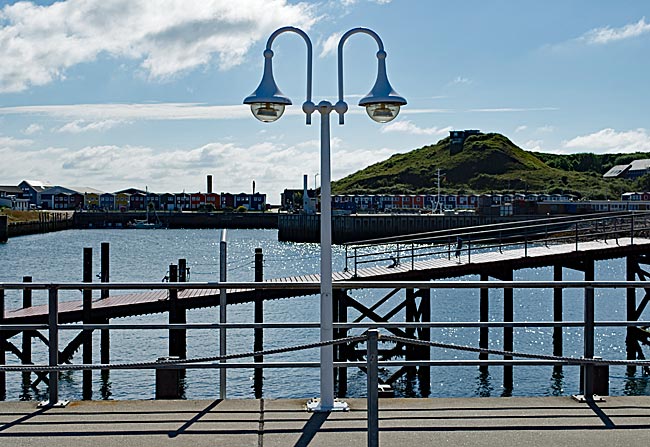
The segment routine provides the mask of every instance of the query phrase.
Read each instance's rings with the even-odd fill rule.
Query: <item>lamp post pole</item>
[[[262,80],[255,92],[244,100],[244,104],[249,104],[255,117],[263,122],[271,122],[280,118],[286,106],[292,104],[291,100],[282,94],[273,79],[272,66],[273,51],[270,49],[274,40],[280,34],[290,31],[300,35],[304,39],[307,46],[307,96],[302,108],[306,116],[306,124],[311,124],[311,116],[316,110],[321,114],[320,151],[321,199],[320,236],[321,249],[320,254],[320,341],[333,341],[332,243],[331,179],[330,146],[330,115],[334,110],[339,116],[339,124],[344,124],[344,115],[349,108],[343,97],[342,50],[345,42],[352,34],[365,33],[374,38],[380,48],[377,53],[378,65],[377,79],[370,93],[360,100],[359,105],[366,107],[369,116],[375,121],[382,123],[390,121],[396,117],[401,106],[406,104],[406,100],[394,91],[387,79],[385,61],[386,56],[381,39],[374,31],[364,28],[355,28],[348,31],[341,37],[338,47],[338,102],[334,105],[327,101],[322,101],[316,106],[312,101],[312,43],[305,32],[295,27],[283,27],[272,33],[268,40],[264,54],[264,68]],[[334,400],[333,345],[321,346],[320,375],[320,399],[308,401],[308,410],[324,412],[348,409],[347,403]]]

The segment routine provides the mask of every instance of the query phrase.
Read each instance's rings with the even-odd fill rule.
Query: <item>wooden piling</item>
[[[169,356],[173,357],[186,358],[186,330],[182,329],[169,329]],[[169,324],[186,324],[185,311],[180,308],[178,301],[178,289],[169,290]],[[178,282],[178,265],[171,264],[169,267],[169,282]]]
[[[263,255],[262,248],[255,248],[254,265],[255,267],[254,282],[263,282]],[[254,305],[254,323],[264,323],[263,306],[263,297],[261,292],[257,290]],[[254,394],[256,399],[261,399],[263,394],[263,368],[255,368],[254,375]],[[254,328],[254,352],[263,351],[263,328]],[[263,356],[254,356],[254,363],[263,363]]]
[[[405,323],[411,323],[416,322],[416,313],[417,311],[415,298],[416,296],[414,289],[406,289],[405,304]],[[411,344],[406,344],[404,347],[405,360],[408,361],[417,359],[415,346]],[[409,380],[413,380],[415,378],[416,368],[414,367],[406,367],[406,376]],[[406,327],[405,332],[408,338],[416,339],[416,329],[413,327]]]
[[[83,324],[92,324],[92,289],[84,289],[82,293],[82,302]],[[83,277],[82,281],[85,283],[92,283],[92,247],[87,247],[83,249]],[[92,349],[92,330],[83,329],[83,364],[92,364],[93,360]],[[84,370],[82,373],[82,400],[92,400],[92,370]]]
[[[6,243],[8,240],[8,216],[4,215],[0,215],[0,243]]]
[[[32,364],[32,333],[28,330],[24,330],[22,333],[22,358],[23,364]],[[22,296],[23,308],[28,308],[32,307],[32,290],[24,289]],[[23,389],[28,389],[31,385],[31,372],[27,371],[22,373],[22,381]],[[32,283],[32,276],[23,276],[23,283]]]

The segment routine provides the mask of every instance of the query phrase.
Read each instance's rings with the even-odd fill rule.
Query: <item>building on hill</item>
[[[450,131],[450,154],[453,155],[458,153],[462,151],[464,142],[466,138],[472,135],[478,135],[482,134],[480,130],[472,129],[467,130],[454,130]]]
[[[603,178],[613,178],[636,179],[646,174],[650,173],[650,159],[633,160],[630,164],[624,165],[618,165],[613,167],[603,175]]]

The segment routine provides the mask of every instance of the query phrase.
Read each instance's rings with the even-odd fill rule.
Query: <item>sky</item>
[[[356,103],[371,90],[377,73],[376,42],[366,34],[354,34],[343,46],[344,95],[350,107],[342,127],[331,117],[332,177],[338,179],[388,157],[437,142],[455,128],[503,133],[523,149],[555,153],[650,151],[650,1],[564,0],[529,1],[511,0],[328,0],[314,1],[260,0],[68,0],[0,2],[0,185],[16,185],[26,179],[64,186],[89,187],[110,192],[131,187],[158,192],[206,192],[206,175],[213,175],[214,192],[251,192],[253,182],[269,203],[279,203],[283,188],[302,188],[303,174],[309,175],[309,187],[320,183],[320,117],[317,112],[308,127],[300,105],[305,101],[307,56],[305,42],[295,33],[284,33],[273,42],[273,67],[277,85],[294,103],[276,123],[260,123],[241,102],[256,89],[262,76],[263,52],[269,35],[278,28],[291,25],[306,31],[313,44],[313,101],[337,101],[337,47],[340,36],[355,26],[373,29],[384,42],[388,75],[393,88],[408,101],[394,122],[375,124]]]

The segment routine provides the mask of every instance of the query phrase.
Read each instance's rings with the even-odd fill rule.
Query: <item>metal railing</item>
[[[649,283],[642,281],[448,281],[441,282],[419,281],[343,281],[334,283],[334,289],[578,289],[584,290],[583,321],[538,321],[498,322],[456,321],[407,323],[395,322],[334,323],[336,329],[369,329],[366,333],[357,336],[262,351],[171,361],[158,361],[105,364],[62,364],[59,360],[59,331],[104,329],[117,330],[192,329],[277,328],[318,328],[319,322],[259,323],[121,324],[59,324],[59,292],[66,290],[149,290],[208,289],[212,290],[253,289],[261,290],[298,289],[319,293],[319,282],[288,283],[230,282],[137,283],[0,283],[0,303],[4,311],[5,290],[48,291],[48,324],[7,324],[6,319],[0,322],[0,331],[21,331],[46,330],[48,334],[48,364],[14,365],[0,364],[0,373],[2,382],[7,371],[49,372],[49,405],[59,402],[59,372],[70,370],[153,369],[176,369],[203,368],[224,370],[234,368],[316,368],[320,366],[318,361],[267,361],[267,356],[275,354],[343,343],[366,342],[366,361],[335,362],[333,367],[358,367],[367,369],[368,429],[368,445],[377,445],[378,409],[378,367],[409,366],[584,365],[583,385],[584,395],[589,399],[593,394],[593,365],[605,364],[650,366],[650,361],[642,361],[618,359],[606,360],[595,358],[595,327],[619,327],[650,326],[650,321],[595,321],[594,316],[594,290],[599,289],[646,289]],[[584,341],[583,357],[578,358],[519,352],[505,351],[383,335],[378,330],[394,328],[465,328],[564,327],[582,328]],[[380,361],[378,357],[378,340],[497,355],[505,358],[488,360],[474,359],[392,360]],[[264,355],[264,362],[226,362],[226,360],[249,358]]]
[[[473,254],[491,251],[502,253],[509,249],[523,249],[524,257],[528,256],[529,249],[535,247],[565,244],[573,244],[575,252],[579,250],[581,242],[600,240],[619,244],[621,239],[629,240],[629,244],[634,244],[634,238],[648,234],[650,230],[650,212],[630,212],[626,211],[592,215],[551,218],[536,220],[458,228],[453,230],[443,230],[407,236],[384,238],[345,244],[345,271],[352,271],[356,278],[361,268],[378,264],[392,268],[407,265],[413,271],[416,262],[421,260],[444,259],[451,260],[453,256],[460,261],[465,257],[470,264]]]

